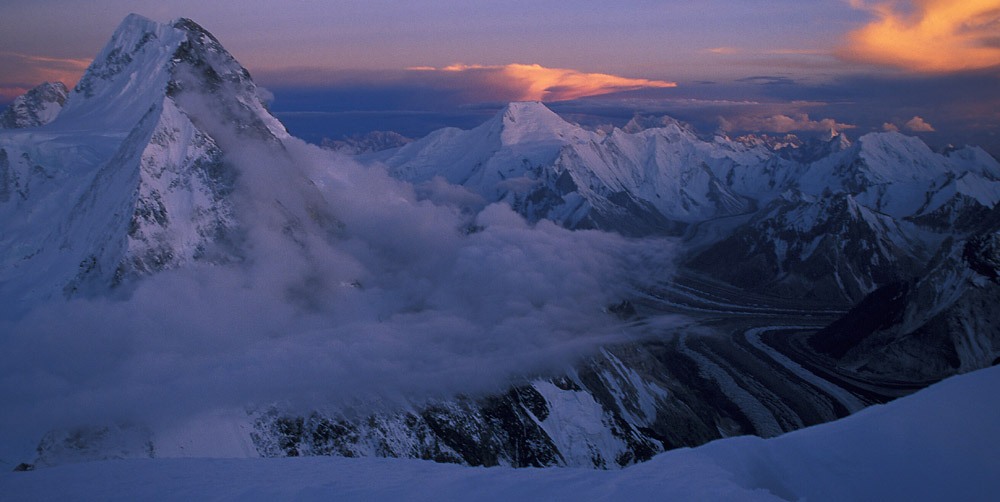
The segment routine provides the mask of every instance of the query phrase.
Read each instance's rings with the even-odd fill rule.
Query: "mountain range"
[[[350,226],[352,214],[392,210],[393,193],[365,193],[357,207],[345,207],[338,186],[368,186],[358,179],[370,176],[463,224],[441,239],[476,239],[502,205],[523,218],[525,227],[653,248],[678,250],[667,263],[644,261],[644,280],[595,286],[615,291],[598,314],[582,303],[576,313],[530,291],[520,292],[526,308],[599,317],[627,333],[641,333],[586,351],[570,364],[522,375],[487,392],[424,397],[407,406],[337,407],[321,400],[307,403],[253,402],[240,411],[174,428],[135,423],[63,424],[38,439],[36,466],[84,460],[202,453],[272,456],[324,455],[410,457],[473,465],[621,467],[649,459],[660,452],[745,433],[767,437],[846,416],[866,406],[905,395],[946,377],[996,364],[1000,355],[1000,329],[995,321],[1000,287],[1000,163],[977,146],[934,152],[919,139],[892,132],[867,134],[853,141],[836,132],[817,140],[705,137],[676,119],[637,120],[607,133],[568,122],[539,102],[511,102],[487,122],[471,130],[443,129],[410,143],[390,134],[377,141],[390,149],[354,148],[361,171],[337,165],[344,156],[306,149],[268,112],[248,71],[209,33],[189,19],[160,24],[135,15],[127,17],[72,91],[48,83],[18,99],[0,118],[0,298],[7,306],[0,320],[22,328],[54,305],[125,301],[153,280],[189,270],[242,272],[262,263],[279,263],[287,274],[249,276],[222,287],[242,292],[246,283],[281,284],[281,296],[304,318],[336,308],[349,293],[373,294],[412,274],[405,242],[386,249],[372,243],[405,239],[403,226],[368,230]],[[411,314],[436,298],[432,286],[400,301],[394,315]],[[166,281],[156,286],[163,297],[185,296],[184,283]],[[395,264],[381,275],[363,272],[364,259]],[[583,250],[561,249],[565,260],[580,259],[583,271],[593,268]],[[491,283],[461,292],[491,300]],[[303,150],[323,166],[297,164]],[[284,337],[281,325],[266,336]]]

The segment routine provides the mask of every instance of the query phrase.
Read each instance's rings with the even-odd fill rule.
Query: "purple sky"
[[[106,0],[86,3],[64,0],[41,0],[30,2],[6,2],[0,8],[0,39],[5,51],[28,55],[78,59],[92,58],[121,19],[131,11],[162,21],[182,16],[192,18],[213,32],[249,69],[271,71],[291,67],[381,70],[423,66],[441,67],[453,64],[501,65],[519,63],[658,79],[715,78],[767,71],[809,68],[811,72],[842,71],[828,56],[848,30],[860,26],[871,15],[840,2],[756,1],[637,1],[615,2],[581,0],[570,3],[550,0],[475,2],[460,0],[371,1],[359,2],[305,0],[290,2],[255,0],[192,1]],[[740,49],[749,57],[730,58],[711,49]],[[810,51],[818,54],[793,54],[789,51]]]
[[[823,129],[832,124],[861,133],[890,127],[927,136],[931,142],[978,142],[997,152],[1000,100],[999,0],[826,1],[660,0],[559,2],[552,0],[481,2],[434,0],[348,2],[311,0],[284,2],[265,0],[94,1],[42,0],[0,3],[0,104],[44,80],[75,80],[127,13],[135,12],[163,22],[180,16],[192,18],[212,32],[276,97],[273,109],[296,131],[296,121],[309,112],[311,123],[344,118],[344,113],[425,112],[436,116],[410,132],[418,135],[460,109],[520,99],[543,99],[563,108],[604,110],[610,116],[645,111],[676,114],[704,128],[769,128],[776,132]]]

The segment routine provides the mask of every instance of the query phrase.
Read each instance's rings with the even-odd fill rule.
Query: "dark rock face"
[[[774,201],[731,235],[696,255],[688,262],[689,266],[720,278],[736,286],[753,291],[764,291],[784,297],[806,297],[828,300],[841,305],[850,305],[860,300],[875,287],[904,279],[916,273],[918,260],[914,256],[921,249],[905,248],[899,244],[908,242],[905,231],[892,219],[863,207],[847,194],[839,194],[817,200],[795,195]]]
[[[965,243],[962,252],[962,257],[966,264],[975,272],[989,279],[995,283],[1000,282],[1000,234],[996,233],[991,233],[972,238]]]
[[[32,465],[39,467],[44,467],[67,463],[128,458],[151,458],[155,456],[151,432],[143,427],[119,424],[111,426],[101,426],[79,427],[67,430],[52,431],[43,437],[37,449],[38,456]]]
[[[255,86],[248,71],[237,62],[222,46],[216,38],[196,23],[188,19],[180,19],[173,26],[186,32],[186,38],[172,56],[171,80],[167,84],[166,94],[175,100],[183,108],[188,108],[193,122],[210,134],[221,124],[252,141],[260,141],[273,146],[280,146],[280,142],[261,118],[259,111],[248,105],[258,101]],[[211,96],[226,97],[212,100]]]
[[[362,417],[326,416],[317,412],[306,416],[288,415],[274,409],[256,416],[254,440],[259,451],[266,456],[328,455],[407,457],[470,465],[530,467],[565,466],[617,468],[643,461],[664,450],[699,445],[721,437],[745,434],[772,435],[843,416],[847,412],[836,400],[778,371],[767,359],[713,336],[661,342],[653,342],[613,348],[563,377],[538,380],[497,395],[429,403],[406,412],[377,414]],[[733,393],[732,378],[739,378],[747,394]]]
[[[1000,352],[1000,324],[995,315],[1000,304],[1000,284],[997,280],[998,250],[998,233],[988,232],[958,243],[946,243],[937,264],[922,278],[912,283],[896,283],[876,290],[844,317],[811,337],[809,343],[814,349],[833,358],[837,365],[860,375],[911,382],[935,381],[957,373],[989,366]]]
[[[815,350],[835,358],[840,358],[864,339],[879,331],[888,329],[902,322],[904,312],[908,303],[911,284],[904,282],[898,282],[881,287],[871,293],[855,306],[843,317],[814,334],[809,340],[810,346]]]
[[[0,129],[28,128],[41,126],[54,120],[65,103],[69,92],[63,83],[59,82],[52,83],[46,82],[30,90],[25,94],[15,99],[0,115]]]

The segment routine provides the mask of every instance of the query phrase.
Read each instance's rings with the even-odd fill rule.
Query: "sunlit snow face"
[[[233,149],[229,161],[240,168],[237,213],[244,215],[246,261],[228,265],[197,264],[141,279],[127,300],[83,299],[45,305],[20,320],[1,327],[9,335],[0,340],[0,392],[7,397],[4,428],[32,422],[51,428],[51,416],[64,416],[65,425],[123,419],[164,420],[214,408],[280,403],[300,408],[377,402],[399,404],[428,398],[499,390],[515,379],[562,370],[575,359],[602,345],[634,337],[605,308],[622,300],[631,288],[670,274],[672,244],[663,240],[635,241],[598,231],[568,231],[545,221],[532,227],[505,205],[487,205],[463,189],[437,181],[422,186],[419,199],[412,185],[390,178],[381,168],[364,168],[293,139],[282,153]]]

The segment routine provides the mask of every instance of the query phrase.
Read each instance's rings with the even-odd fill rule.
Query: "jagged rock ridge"
[[[16,98],[0,115],[0,129],[5,128],[10,129],[36,127],[47,124],[56,118],[65,103],[68,93],[66,86],[60,82],[44,82],[23,95]]]

